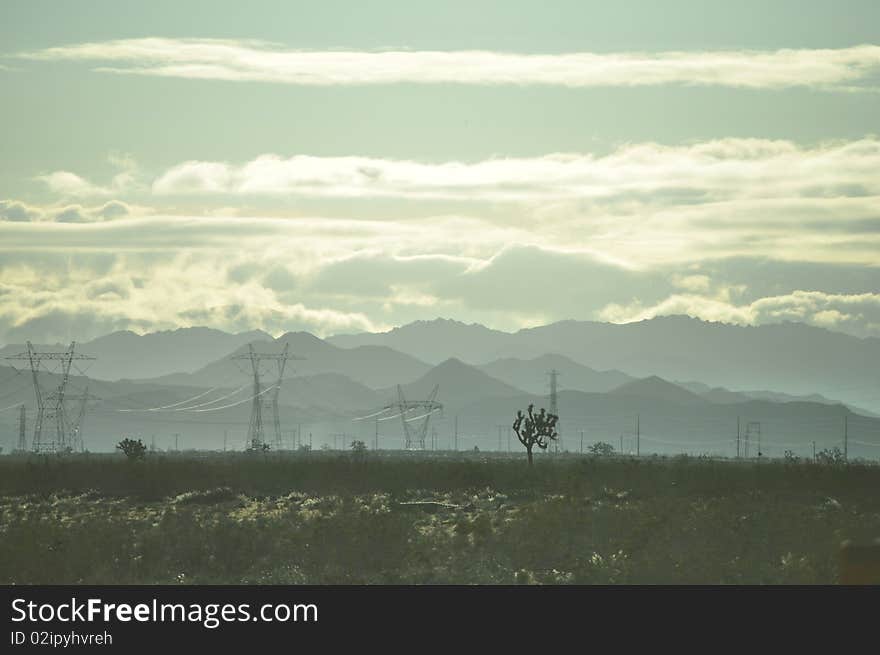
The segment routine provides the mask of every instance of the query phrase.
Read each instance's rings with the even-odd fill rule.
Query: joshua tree
[[[145,459],[147,448],[140,439],[136,440],[129,438],[124,438],[116,447],[117,449],[122,451],[130,461],[135,461]]]
[[[605,457],[612,456],[615,451],[614,447],[608,443],[600,441],[590,446],[588,450],[591,455]]]
[[[525,416],[521,410],[517,410],[517,415],[512,427],[519,440],[523,444],[527,451],[529,467],[533,465],[533,449],[536,444],[541,449],[546,450],[550,442],[557,439],[556,425],[558,420],[558,416],[547,412],[543,407],[536,414],[533,410],[534,406],[530,403]]]
[[[363,441],[359,440],[352,441],[350,446],[352,454],[352,458],[354,461],[361,462],[365,461],[367,454],[367,446]]]

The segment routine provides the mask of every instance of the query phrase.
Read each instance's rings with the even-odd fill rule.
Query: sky
[[[85,340],[116,330],[152,331],[202,325],[228,330],[309,331],[319,335],[378,330],[440,316],[510,330],[566,319],[626,322],[675,313],[750,326],[791,319],[859,336],[880,336],[880,2],[583,1],[169,2],[5,0],[0,12],[0,325],[0,342]]]

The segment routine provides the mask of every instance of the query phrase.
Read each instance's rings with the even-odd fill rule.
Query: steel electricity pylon
[[[89,389],[87,385],[82,394],[72,395],[68,394],[68,400],[79,400],[79,406],[76,419],[71,428],[70,435],[70,448],[75,451],[79,449],[80,453],[85,451],[84,440],[84,425],[86,413],[89,401],[97,401],[102,399],[89,393]]]
[[[253,375],[253,400],[246,445],[247,450],[268,450],[271,445],[266,441],[263,410],[265,409],[271,412],[274,431],[274,447],[279,450],[283,445],[283,439],[280,422],[278,400],[280,390],[287,361],[291,359],[303,359],[288,354],[289,344],[285,344],[283,351],[279,353],[259,353],[254,350],[253,345],[248,345],[248,352],[234,357],[233,360],[246,360],[251,363]],[[276,363],[277,379],[273,386],[264,389],[261,378],[261,364],[267,361]]]
[[[424,450],[430,418],[432,414],[443,409],[443,405],[436,400],[440,385],[436,385],[427,400],[406,400],[401,386],[397,385],[397,400],[389,403],[377,411],[370,414],[353,419],[355,421],[370,419],[375,419],[376,424],[375,447],[378,448],[378,423],[400,417],[402,422],[405,441],[405,450]],[[421,413],[414,416],[407,416],[415,410],[421,410]]]
[[[5,359],[27,361],[31,369],[36,402],[36,414],[34,420],[33,452],[69,452],[73,450],[73,436],[65,408],[66,394],[71,368],[75,360],[92,360],[96,358],[75,353],[75,342],[72,342],[67,350],[62,352],[38,352],[28,340],[26,352]],[[47,394],[40,384],[39,376],[42,364],[47,361],[57,361],[60,365],[60,382],[55,390]],[[44,426],[55,426],[52,440],[45,439]]]
[[[406,400],[403,393],[402,387],[397,385],[398,401],[389,406],[399,411],[402,422],[405,439],[405,450],[425,450],[425,441],[430,418],[433,413],[442,409],[442,404],[436,401],[439,385],[436,385],[427,400]],[[408,418],[406,414],[414,410],[422,410],[422,414]]]

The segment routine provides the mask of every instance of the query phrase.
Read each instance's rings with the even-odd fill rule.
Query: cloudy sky
[[[144,331],[202,324],[225,329],[308,330],[320,335],[376,329],[442,316],[508,330],[568,318],[623,322],[677,313],[742,324],[797,320],[861,336],[880,334],[880,2],[868,1],[578,1],[166,2],[6,0],[0,22],[0,152],[0,342],[87,339],[118,328]]]

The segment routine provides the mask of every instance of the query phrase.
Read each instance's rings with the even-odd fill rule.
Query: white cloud
[[[705,320],[746,325],[754,325],[787,321],[802,322],[828,328],[848,330],[857,333],[877,335],[875,327],[880,319],[880,293],[838,294],[812,290],[798,290],[783,295],[762,297],[750,303],[737,305],[724,298],[693,294],[674,294],[654,305],[646,306],[637,301],[626,305],[611,303],[598,312],[598,318],[615,323],[623,323],[648,319],[658,316],[683,314]]]
[[[1,200],[0,205],[0,221],[27,222],[87,223],[114,220],[128,217],[141,216],[149,212],[149,208],[140,206],[133,206],[119,200],[110,200],[98,206],[85,206],[78,204],[59,204],[44,206],[32,206],[17,200]]]
[[[850,142],[837,141],[808,146],[782,140],[724,139],[683,145],[627,144],[605,155],[557,154],[528,158],[499,158],[480,161],[431,163],[362,157],[261,156],[243,164],[189,161],[170,168],[153,182],[154,195],[170,198],[267,198],[280,202],[293,198],[382,198],[402,201],[465,202],[475,215],[483,215],[534,236],[529,241],[547,247],[589,250],[625,265],[642,266],[741,255],[790,260],[874,262],[880,238],[880,140],[870,137]]]
[[[227,275],[232,262],[193,253],[182,253],[168,256],[148,257],[133,255],[114,255],[111,265],[103,270],[80,257],[67,257],[47,263],[5,263],[0,269],[0,336],[38,334],[41,339],[62,339],[69,335],[70,325],[78,325],[89,334],[76,334],[77,338],[96,336],[111,329],[157,330],[186,326],[206,325],[233,331],[261,328],[277,335],[288,329],[307,329],[317,334],[380,329],[387,326],[372,321],[362,313],[300,302],[283,302],[277,293],[252,280],[234,284]]]
[[[750,88],[781,88],[799,86],[826,88],[854,88],[880,69],[880,45],[862,45],[838,49],[809,49],[643,52],[543,54],[522,54],[486,51],[318,51],[286,50],[274,43],[240,40],[141,38],[77,44],[18,54],[21,58],[52,61],[92,61],[109,63],[97,69],[104,72],[232,81],[257,81],[304,85],[330,85],[420,83],[551,85],[574,87],[605,86],[635,86],[668,84],[715,85]]]
[[[880,194],[880,140],[874,138],[801,147],[791,141],[729,138],[686,145],[669,146],[655,143],[627,144],[604,156],[560,152],[532,158],[495,158],[474,162],[455,161],[434,163],[352,156],[338,157],[294,156],[286,159],[269,153],[239,165],[222,162],[186,161],[167,170],[153,182],[153,192],[158,195],[190,194],[291,195],[322,197],[394,197],[398,198],[512,201],[575,199],[582,200],[692,204],[723,201],[730,198],[829,198],[845,196],[863,197]]]
[[[7,199],[0,200],[0,220],[19,222],[23,222],[35,220],[41,216],[41,212],[38,208],[30,206],[20,201]]]
[[[134,189],[137,183],[137,164],[130,155],[123,155],[112,153],[108,157],[108,161],[120,171],[112,177],[110,184],[106,186],[94,184],[78,174],[68,171],[60,170],[37,176],[37,180],[45,183],[51,192],[67,198],[80,198],[110,196],[128,192]]]
[[[48,174],[37,176],[37,179],[45,183],[51,192],[67,197],[78,197],[101,196],[111,195],[112,191],[108,188],[95,185],[84,178],[72,172],[66,171],[55,171]]]

